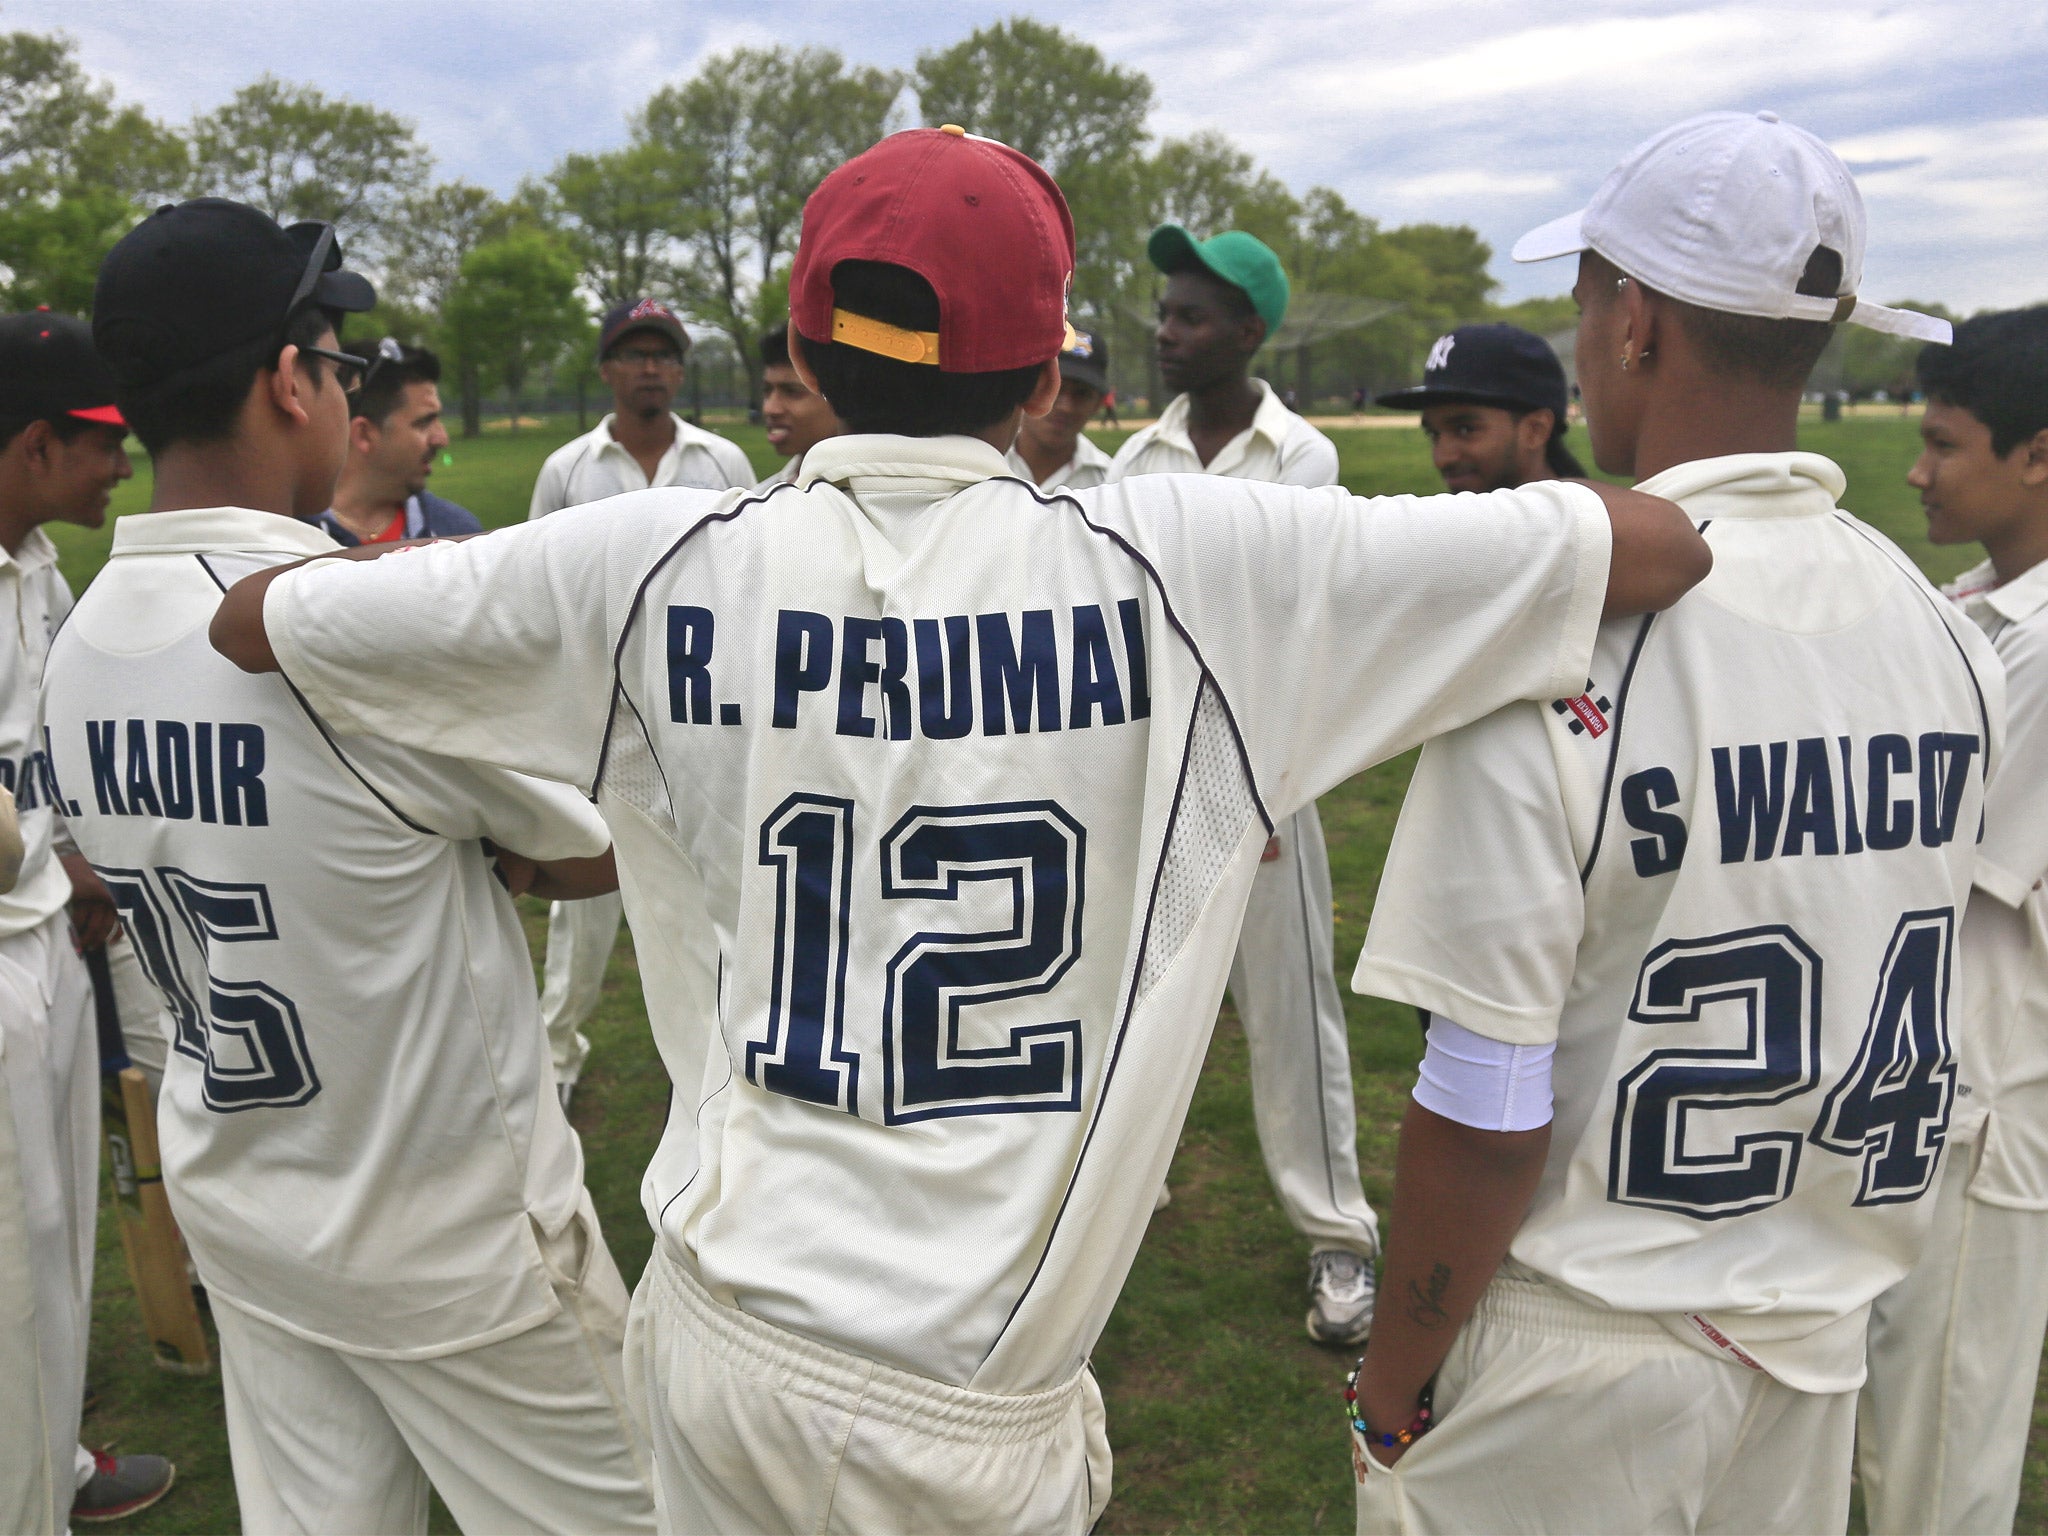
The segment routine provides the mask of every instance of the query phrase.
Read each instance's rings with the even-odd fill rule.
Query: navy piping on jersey
[[[1941,631],[1949,640],[1970,679],[1977,701],[1985,751],[1988,756],[1992,738],[1988,725],[1988,713],[1974,668],[1938,604],[1948,601],[1929,588],[1924,575],[1915,567],[1900,564],[1904,557],[1870,535],[1856,520],[1837,509],[1837,515],[1845,524],[1869,542],[1911,578],[1910,584],[1928,601]]]
[[[376,801],[407,828],[421,835],[456,841],[443,834],[414,820],[396,805],[356,767],[335,741],[327,726],[289,677],[280,670],[277,675],[334,756]],[[224,595],[228,589],[204,555],[195,554],[194,558]]]
[[[724,1010],[724,956],[721,949],[718,960],[714,991],[716,1016],[721,1042],[723,1038]],[[729,1051],[726,1056],[728,1069],[725,1079],[698,1103],[693,1113],[693,1128],[700,1127],[703,1109],[734,1082]],[[668,1209],[692,1187],[703,1169],[700,1157],[697,1170],[662,1206],[657,1216],[657,1225],[665,1220]],[[671,1089],[661,1137],[665,1139],[675,1100],[675,1085],[671,1079]]]
[[[1100,1123],[1104,1104],[1120,1057],[1124,1034],[1143,972],[1143,959],[1149,950],[1151,931],[1166,866],[1165,850],[1169,848],[1179,822],[1192,754],[1192,743],[1200,715],[1201,689],[1196,690],[1192,701],[1176,785],[1161,844],[1162,855],[1155,865],[1153,882],[1147,896],[1144,919],[1128,991],[1119,1011],[1119,1020],[1097,1098],[1095,1111],[1066,1189],[1035,1264],[988,1352],[992,1354],[1038,1279],[1073,1194],[1074,1186]]]
[[[1582,887],[1587,883],[1602,846],[1608,806],[1619,758],[1619,749],[1626,716],[1626,707],[1634,674],[1656,614],[1644,614],[1631,649],[1616,695],[1612,734],[1599,798],[1597,803],[1592,844],[1579,876]]]
[[[1172,808],[1167,821],[1132,969],[1130,989],[1120,1009],[1111,1052],[1098,1090],[1094,1114],[1059,1206],[1048,1229],[1038,1259],[987,1353],[994,1354],[1035,1286],[1060,1229],[1109,1097],[1150,943],[1151,931],[1166,859],[1180,815],[1203,688],[1213,688],[1224,713],[1261,823],[1270,837],[1275,827],[1263,801],[1242,735],[1224,692],[1207,667],[1198,645],[1176,616],[1163,579],[1145,556],[1114,531],[1092,522],[1085,508],[1068,493],[1047,496],[1021,478],[1005,476],[1028,491],[1044,506],[1070,505],[1087,529],[1111,540],[1142,569],[1157,592],[1168,622],[1197,660],[1201,681],[1195,689]]]
[[[792,483],[783,481],[756,495],[749,495],[724,512],[706,514],[684,531],[644,574],[630,601],[613,657],[614,685],[611,694],[613,707],[608,716],[605,733],[590,792],[592,801],[596,800],[610,756],[613,725],[618,701],[624,693],[623,653],[640,613],[647,589],[657,574],[708,524],[734,520],[744,510],[764,503],[778,492],[796,489]],[[627,701],[646,734],[644,719],[627,695]],[[664,789],[668,787],[664,773]]]

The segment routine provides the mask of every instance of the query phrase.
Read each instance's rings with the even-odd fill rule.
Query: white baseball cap
[[[1593,249],[1632,277],[1676,299],[1718,311],[1765,318],[1849,322],[1890,334],[1947,344],[1952,334],[1948,321],[1859,299],[1867,223],[1861,197],[1844,161],[1820,139],[1766,112],[1710,112],[1680,122],[1640,144],[1608,175],[1587,207],[1526,233],[1512,248],[1515,262],[1535,262]],[[1796,290],[1814,251],[1826,245],[1842,257],[1839,297],[1804,296]]]

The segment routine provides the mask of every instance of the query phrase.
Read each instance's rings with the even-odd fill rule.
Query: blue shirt
[[[408,539],[455,536],[483,532],[481,523],[474,514],[456,503],[423,491],[407,499],[406,506],[404,537]],[[308,520],[344,547],[357,547],[362,541],[342,524],[330,509]]]

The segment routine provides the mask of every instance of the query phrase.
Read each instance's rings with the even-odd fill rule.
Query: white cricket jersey
[[[319,530],[281,515],[230,508],[131,515],[117,521],[112,556],[51,649],[43,713],[73,835],[112,890],[144,967],[168,1004],[176,1029],[159,1105],[163,1163],[179,1221],[211,1294],[302,1336],[349,1351],[401,1358],[434,1355],[523,1331],[559,1310],[535,1238],[563,1230],[580,1200],[581,1154],[554,1092],[526,941],[514,905],[494,878],[482,839],[538,859],[599,855],[609,838],[594,809],[566,787],[328,731],[280,677],[246,675],[212,649],[206,633],[224,587],[253,570],[337,549]],[[443,664],[430,650],[412,653],[406,665],[430,673]]]
[[[1986,641],[1883,537],[1837,509],[1843,474],[1824,457],[1791,453],[1730,456],[1680,465],[1641,483],[1699,518],[1716,560],[1710,577],[1665,615],[1604,625],[1592,669],[1567,698],[1507,709],[1425,748],[1395,833],[1354,984],[1361,991],[1417,1005],[1505,1043],[1557,1042],[1550,1158],[1511,1257],[1580,1296],[1619,1310],[1653,1313],[1689,1344],[1753,1360],[1802,1391],[1847,1391],[1861,1382],[1867,1304],[1911,1267],[1923,1237],[1953,1097],[1957,923],[1968,895],[1986,779],[2003,721],[2002,675]]]
[[[1338,482],[1339,458],[1331,439],[1287,407],[1264,379],[1251,379],[1262,397],[1250,427],[1229,442],[1204,467],[1188,433],[1189,400],[1185,394],[1174,399],[1155,423],[1136,432],[1119,447],[1106,478],[1111,482],[1154,473],[1199,473],[1310,487],[1334,485]]]
[[[1961,942],[1968,1027],[1960,1032],[1956,1139],[1981,1135],[1985,1143],[1969,1188],[1972,1197],[2005,1207],[2048,1210],[2048,891],[2042,883],[2048,874],[2048,563],[2038,564],[2002,586],[1988,560],[1943,589],[1989,637],[2006,671],[2006,734],[2000,772],[1989,789],[1975,873],[1976,895],[1963,922]]]
[[[1083,434],[1077,436],[1074,456],[1039,485],[1040,490],[1049,494],[1057,491],[1089,489],[1107,482],[1112,461],[1110,456]],[[1034,480],[1033,469],[1014,445],[1005,456],[1010,471],[1028,481]]]
[[[34,528],[11,556],[0,549],[0,624],[6,625],[6,639],[0,642],[0,782],[15,795],[25,851],[16,885],[0,897],[0,939],[35,929],[65,907],[71,897],[70,881],[52,848],[62,829],[55,803],[57,798],[37,717],[37,692],[42,680],[51,639],[72,607],[72,595],[59,570],[55,546],[40,528]]]
[[[1558,483],[1482,498],[1356,500],[1345,494],[1177,476],[1049,498],[1018,481],[986,442],[870,436],[835,437],[809,450],[798,484],[753,497],[658,492],[368,564],[321,564],[279,579],[266,596],[266,625],[283,668],[330,721],[589,786],[613,828],[651,1020],[678,1094],[643,1194],[666,1248],[715,1294],[770,1324],[949,1383],[1019,1393],[1068,1380],[1098,1335],[1139,1243],[1200,1067],[1252,878],[1272,823],[1364,766],[1485,710],[1583,675],[1605,588],[1609,532],[1595,497]]]
[[[565,507],[579,505],[638,490],[676,486],[715,490],[751,486],[756,477],[747,455],[737,444],[670,414],[676,433],[650,478],[632,453],[615,440],[611,430],[616,413],[608,414],[593,429],[549,454],[535,482],[528,517],[534,520]]]

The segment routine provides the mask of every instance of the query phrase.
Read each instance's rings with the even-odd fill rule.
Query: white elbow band
[[[1460,1124],[1487,1131],[1514,1132],[1536,1129],[1551,1122],[1553,1111],[1552,1068],[1556,1042],[1533,1045],[1510,1045],[1475,1033],[1442,1016],[1432,1014],[1429,1021],[1427,1049],[1412,1097],[1422,1107]]]

